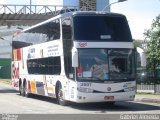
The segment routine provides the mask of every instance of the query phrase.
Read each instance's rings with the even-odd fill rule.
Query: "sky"
[[[125,15],[126,15],[127,19],[128,20],[132,35],[133,39],[137,39],[144,40],[144,38],[143,34],[145,30],[150,28],[152,23],[153,19],[160,14],[160,0],[128,0],[124,2],[121,2],[114,4],[111,5],[111,12],[121,13]],[[30,4],[30,0],[0,0],[0,4]],[[37,4],[42,5],[46,4],[50,5],[54,5],[53,0],[32,0],[32,4]],[[110,0],[110,3],[116,2],[118,0]]]
[[[152,23],[154,18],[155,19],[160,13],[160,0],[129,0],[127,1],[114,4],[111,5],[111,12],[116,12],[121,13],[125,15],[126,15],[127,19],[128,20],[132,35],[133,39],[137,39],[144,40],[144,38],[143,34],[146,29],[150,29]],[[115,2],[115,0],[110,0],[110,3]]]

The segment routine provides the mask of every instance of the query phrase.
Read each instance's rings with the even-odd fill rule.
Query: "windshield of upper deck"
[[[84,16],[74,16],[73,20],[74,28],[74,39],[78,41],[114,41],[132,41],[130,30],[128,24],[128,23],[125,17],[119,16],[105,16],[107,15],[99,16],[86,16],[82,15]]]

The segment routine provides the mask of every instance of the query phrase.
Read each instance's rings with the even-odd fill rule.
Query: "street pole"
[[[32,7],[31,9],[32,5],[32,0],[30,0],[30,15],[31,13],[32,9],[31,11]]]
[[[116,2],[114,2],[104,7],[102,10],[103,11],[107,8],[109,7],[110,10],[111,5],[121,2],[128,1],[126,0],[119,0]]]

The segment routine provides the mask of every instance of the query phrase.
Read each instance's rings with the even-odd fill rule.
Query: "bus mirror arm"
[[[72,50],[72,67],[78,67],[78,53],[77,48],[73,47]]]
[[[146,55],[143,49],[142,49],[138,47],[137,46],[137,51],[140,55],[141,65],[142,67],[146,67]]]
[[[146,67],[146,56],[144,52],[143,52],[141,56],[141,65],[142,67]]]

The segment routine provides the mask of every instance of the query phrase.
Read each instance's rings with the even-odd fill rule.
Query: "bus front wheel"
[[[65,98],[63,98],[64,96],[63,91],[61,85],[58,86],[57,95],[57,100],[58,104],[63,105],[61,106],[66,106],[67,105],[67,101],[63,99]]]

